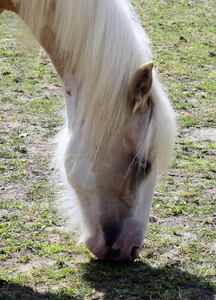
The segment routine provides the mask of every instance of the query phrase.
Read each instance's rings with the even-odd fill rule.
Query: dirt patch
[[[184,135],[185,138],[189,139],[189,140],[194,142],[203,141],[210,141],[216,143],[216,128],[208,128],[202,127],[204,128],[197,128],[189,131],[185,134]]]

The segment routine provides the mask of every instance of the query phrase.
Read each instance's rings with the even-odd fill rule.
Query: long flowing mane
[[[83,140],[91,133],[94,144],[100,145],[105,138],[109,137],[111,142],[112,136],[121,130],[128,112],[129,84],[134,72],[143,64],[152,60],[149,41],[137,18],[129,1],[123,0],[38,0],[13,0],[19,7],[19,13],[39,41],[43,38],[44,29],[48,28],[47,35],[47,41],[49,41],[49,35],[55,35],[54,47],[58,56],[64,67],[62,77],[63,81],[73,80],[77,88],[76,94],[77,100],[76,128],[83,127]],[[153,86],[150,94],[153,104],[153,114],[147,128],[144,129],[145,135],[139,146],[140,152],[149,147],[151,141],[146,136],[154,135],[159,169],[166,167],[172,150],[174,134],[174,121],[172,109],[157,79],[156,73],[154,72]]]

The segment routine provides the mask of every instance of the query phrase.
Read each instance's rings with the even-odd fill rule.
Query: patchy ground
[[[54,204],[56,199],[56,190],[49,181],[52,171],[50,164],[52,149],[51,141],[62,125],[61,111],[63,106],[59,81],[46,55],[36,45],[29,45],[32,50],[26,53],[22,38],[14,39],[17,34],[10,14],[0,15],[0,99],[1,103],[0,120],[0,247],[0,299],[30,300],[43,299],[113,299],[140,299],[171,300],[182,299],[211,300],[216,299],[213,286],[215,282],[215,254],[216,250],[215,233],[215,200],[216,196],[215,179],[215,149],[216,139],[215,116],[215,55],[215,41],[209,20],[213,19],[213,9],[214,1],[205,2],[205,15],[203,11],[203,3],[199,5],[193,1],[187,2],[183,1],[170,3],[163,1],[133,1],[153,42],[156,66],[161,74],[161,80],[168,86],[167,91],[176,111],[179,127],[173,162],[166,178],[160,178],[153,202],[153,207],[143,253],[135,263],[129,265],[98,261],[81,245],[77,245],[78,234],[75,230],[71,232],[58,213]]]

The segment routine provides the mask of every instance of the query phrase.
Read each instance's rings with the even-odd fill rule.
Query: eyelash
[[[151,166],[151,163],[147,160],[141,160],[137,157],[135,157],[134,162],[135,166],[139,168],[139,170],[145,173],[146,173],[150,170]]]

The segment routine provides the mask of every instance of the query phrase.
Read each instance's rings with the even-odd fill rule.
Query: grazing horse
[[[116,261],[130,262],[138,258],[141,251],[147,226],[158,172],[166,169],[173,147],[175,132],[174,112],[158,80],[153,66],[148,38],[141,26],[129,0],[0,0],[0,11],[9,10],[18,14],[23,20],[48,54],[61,79],[66,101],[66,125],[60,135],[57,153],[58,164],[66,184],[70,190],[69,201],[73,201],[73,191],[75,191],[81,216],[82,241],[95,256],[100,259],[110,258]]]

